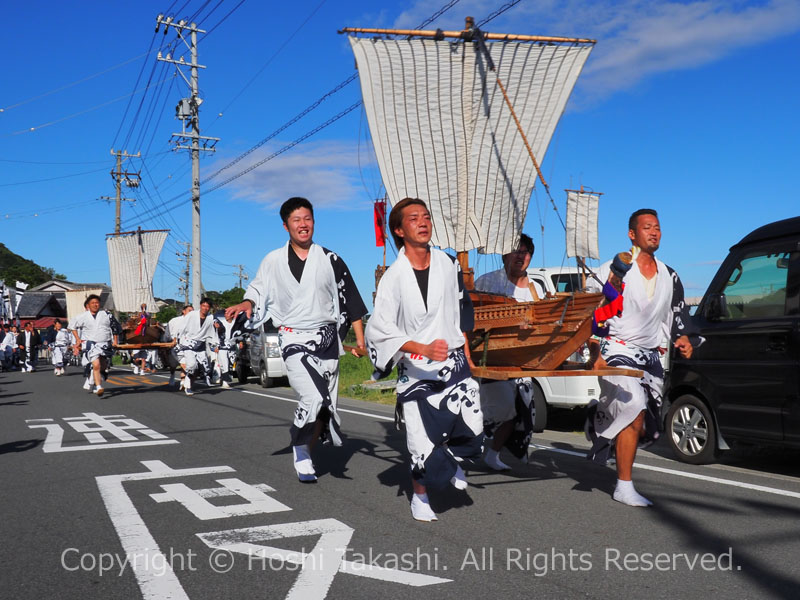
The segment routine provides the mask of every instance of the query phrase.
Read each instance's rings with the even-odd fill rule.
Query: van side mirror
[[[708,303],[706,311],[706,316],[708,320],[713,321],[719,320],[723,317],[727,315],[726,296],[722,293],[711,294],[708,300]]]

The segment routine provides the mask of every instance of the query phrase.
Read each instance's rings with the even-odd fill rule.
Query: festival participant
[[[313,207],[307,199],[295,197],[285,201],[280,210],[280,215],[290,239],[284,246],[267,254],[247,290],[243,302],[226,309],[226,319],[244,311],[249,316],[254,315],[251,327],[258,327],[269,319],[279,328],[279,341],[290,384],[298,396],[298,404],[290,431],[296,473],[301,482],[317,481],[311,453],[318,438],[323,437],[339,447],[342,443],[340,416],[337,411],[338,392],[339,356],[343,354],[342,343],[352,323],[358,348],[365,349],[362,318],[367,312],[347,266],[337,254],[313,242],[314,222]]]
[[[412,516],[419,521],[433,521],[438,519],[429,503],[427,489],[445,488],[449,482],[458,489],[466,489],[467,482],[456,457],[479,455],[483,419],[480,406],[479,385],[471,376],[469,355],[464,332],[471,330],[475,321],[472,304],[464,288],[460,266],[451,256],[429,246],[432,233],[431,216],[423,200],[407,198],[397,203],[390,212],[389,227],[398,250],[398,257],[383,276],[378,287],[373,314],[368,322],[366,336],[370,358],[380,376],[385,376],[397,365],[397,409],[405,423],[408,449],[410,453],[413,494],[411,501]]]
[[[491,441],[484,458],[487,465],[493,470],[506,470],[511,468],[500,459],[499,452],[505,445],[516,458],[526,460],[533,427],[532,405],[533,397],[533,378],[527,377],[504,381],[481,380],[481,407],[484,418],[484,431]],[[475,281],[475,290],[511,297],[520,302],[528,302],[544,298],[545,292],[539,283],[529,279],[527,270],[534,252],[533,240],[526,234],[521,234],[517,250],[502,256],[503,268],[484,274]]]
[[[88,309],[76,318],[69,326],[75,339],[74,347],[76,352],[85,351],[86,359],[91,366],[91,376],[94,382],[89,387],[90,393],[93,387],[97,396],[103,397],[104,391],[102,382],[107,376],[107,371],[113,351],[112,345],[118,344],[118,337],[121,332],[121,328],[117,320],[110,312],[100,309],[100,297],[95,294],[90,294],[83,305]]]
[[[51,345],[52,357],[52,362],[54,366],[54,375],[60,376],[65,374],[65,368],[66,364],[65,357],[66,352],[73,339],[73,337],[69,330],[63,328],[63,324],[60,320],[56,320],[54,324],[55,337]]]
[[[41,344],[41,339],[39,333],[33,329],[33,321],[28,321],[24,326],[23,331],[18,334],[16,341],[23,372],[33,372],[36,367],[38,348]]]
[[[177,346],[180,341],[180,335],[186,315],[193,311],[193,306],[188,304],[181,309],[181,314],[171,319],[168,323],[162,335],[162,342],[172,342],[173,344],[171,349],[162,355],[165,364],[170,371],[169,387],[175,386],[175,374],[180,365],[180,360],[178,356]],[[181,370],[181,379],[186,375]],[[181,383],[180,388],[185,387]]]
[[[0,366],[4,371],[12,371],[14,351],[16,345],[16,336],[11,332],[11,328],[9,324],[4,324],[0,333]]]
[[[193,379],[198,375],[206,375],[209,371],[209,366],[206,348],[215,346],[216,336],[213,325],[213,317],[208,316],[213,304],[208,298],[201,298],[199,310],[188,312],[184,318],[178,336],[177,351],[181,368],[185,375],[180,382],[187,396],[193,395],[192,386]]]
[[[600,399],[589,413],[587,430],[594,442],[588,457],[604,465],[613,447],[616,454],[617,483],[612,499],[630,506],[651,506],[652,502],[638,493],[632,482],[632,468],[638,446],[651,444],[659,437],[663,382],[663,372],[659,349],[666,332],[671,332],[672,345],[685,358],[691,358],[694,341],[698,346],[702,339],[693,335],[692,321],[684,301],[684,290],[677,273],[654,256],[660,245],[661,233],[657,211],[650,209],[639,209],[630,216],[628,236],[634,245],[634,258],[627,272],[619,271],[623,263],[610,261],[599,267],[598,278],[606,283],[602,291],[612,299],[617,294],[612,289],[612,278],[622,276],[622,304],[617,303],[615,316],[603,319],[606,329],[599,345],[593,344],[593,356],[600,355],[595,364],[599,369],[605,366],[641,369],[645,373],[641,379],[622,376],[600,376]],[[588,286],[590,290],[600,291],[600,284],[591,280]]]
[[[217,356],[216,364],[221,382],[221,387],[228,389],[232,381],[231,368],[236,358],[237,348],[241,341],[242,329],[242,319],[231,316],[225,316],[224,314],[219,317],[215,317],[215,327],[218,338]]]

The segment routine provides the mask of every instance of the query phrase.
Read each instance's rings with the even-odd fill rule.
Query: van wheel
[[[259,379],[260,385],[264,388],[268,388],[272,387],[273,383],[273,378],[269,377],[267,373],[267,367],[262,362],[260,369]]]
[[[533,432],[538,433],[543,432],[547,424],[548,412],[548,407],[544,393],[538,383],[533,380],[533,395],[532,402],[535,412],[533,422]]]
[[[691,464],[705,464],[714,460],[717,445],[715,425],[709,409],[700,399],[692,395],[679,396],[671,406],[667,415],[666,425],[668,436],[668,442],[673,452],[679,460]]]

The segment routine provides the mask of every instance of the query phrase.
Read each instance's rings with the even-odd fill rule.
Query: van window
[[[790,253],[748,253],[733,267],[721,291],[725,296],[726,310],[720,319],[725,320],[753,319],[785,316],[786,291]]]
[[[580,291],[581,287],[581,282],[580,275],[575,273],[559,273],[551,276],[556,292],[565,292],[570,293],[576,291]]]

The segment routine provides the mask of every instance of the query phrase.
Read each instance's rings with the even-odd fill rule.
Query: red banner
[[[376,246],[381,247],[385,246],[385,222],[386,202],[383,200],[379,200],[374,202],[374,224],[376,240]]]

